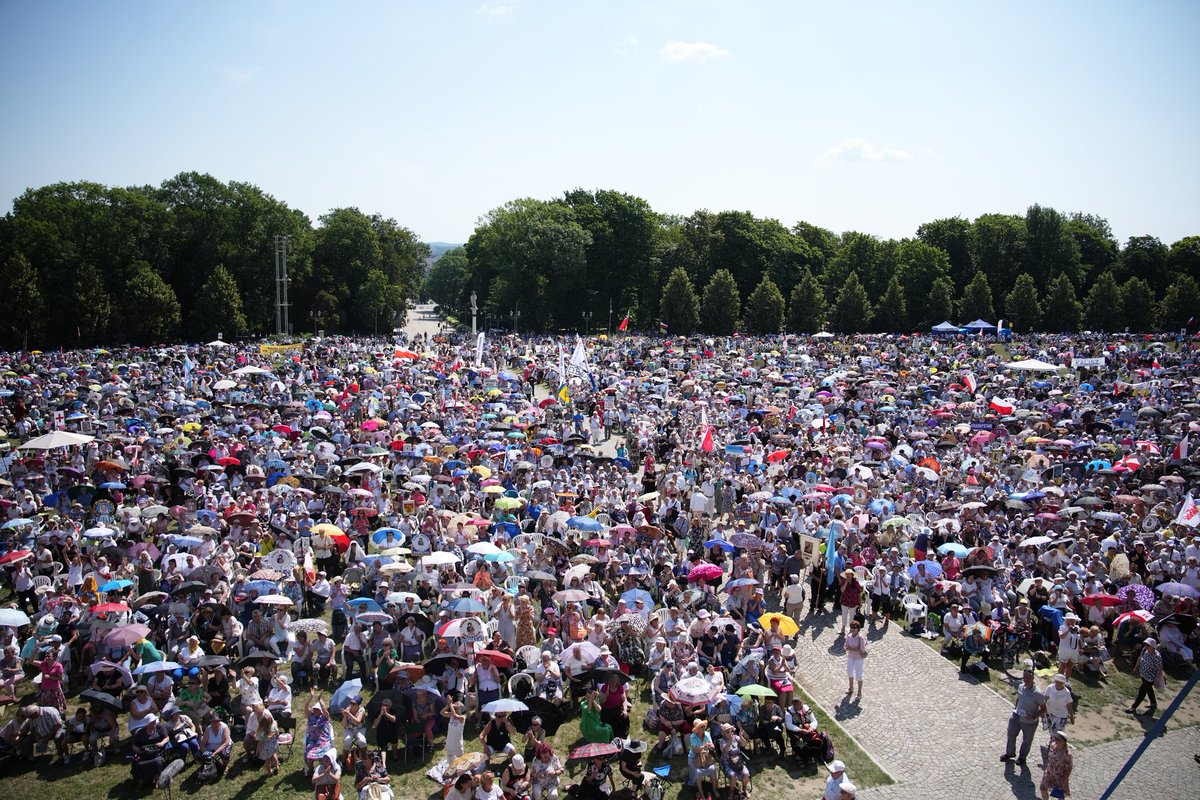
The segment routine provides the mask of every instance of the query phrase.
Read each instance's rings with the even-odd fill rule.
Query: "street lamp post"
[[[472,291],[470,297],[470,306],[472,317],[472,335],[474,338],[477,334],[476,316],[478,311],[477,300],[477,295],[475,291]]]
[[[613,309],[611,296],[609,299],[607,331],[607,335],[611,337],[612,333],[612,313]]]
[[[593,316],[593,312],[589,311],[583,311],[582,315],[584,322],[583,335],[588,335],[590,328],[590,320]]]
[[[518,332],[519,326],[519,319],[521,315],[519,308],[514,308],[513,312],[511,312],[511,316],[513,320],[513,330],[514,334]]]

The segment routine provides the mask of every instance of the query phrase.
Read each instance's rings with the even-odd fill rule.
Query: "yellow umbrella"
[[[492,473],[490,468],[480,465],[472,468],[471,471],[479,475],[481,478],[486,479],[490,477]]]
[[[323,534],[333,536],[346,536],[345,532],[337,526],[330,523],[323,523],[316,525],[311,529],[314,534]]]
[[[489,486],[483,488],[483,493],[492,494],[503,494],[505,491],[504,486],[495,485]]]
[[[786,615],[776,612],[771,612],[760,616],[759,623],[763,630],[770,630],[772,620],[779,619],[779,628],[782,635],[788,637],[796,635],[799,631],[799,627],[796,621]]]
[[[188,422],[182,426],[182,431],[199,431],[202,427],[200,423],[196,422]]]
[[[507,497],[502,497],[495,502],[495,507],[504,510],[520,508],[522,504],[521,500],[517,498]]]

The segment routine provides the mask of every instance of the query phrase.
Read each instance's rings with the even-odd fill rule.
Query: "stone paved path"
[[[846,696],[845,658],[837,622],[828,613],[814,622],[812,616],[804,619],[797,649],[800,666],[797,678],[804,688],[871,756],[896,781],[894,785],[863,790],[858,795],[864,800],[923,800],[946,797],[976,800],[1037,799],[1037,784],[1042,778],[1040,748],[1046,744],[1046,735],[1039,730],[1027,770],[999,762],[1011,703],[986,687],[958,675],[957,667],[921,642],[901,634],[898,624],[870,631],[871,651],[866,663],[864,698],[859,703]],[[1116,798],[1200,798],[1200,767],[1191,758],[1200,748],[1200,736],[1194,727],[1173,731],[1152,745],[1119,789]],[[1098,797],[1141,740],[1132,738],[1076,751],[1072,790],[1075,800]]]

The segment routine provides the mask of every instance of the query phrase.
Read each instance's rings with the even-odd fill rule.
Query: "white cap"
[[[846,766],[843,761],[839,759],[834,761],[827,765],[827,769],[832,773],[837,772],[845,772]]]

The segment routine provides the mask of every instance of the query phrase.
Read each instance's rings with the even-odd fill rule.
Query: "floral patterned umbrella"
[[[1116,594],[1124,601],[1132,594],[1137,605],[1144,610],[1151,610],[1155,603],[1155,597],[1153,591],[1144,585],[1136,584],[1130,584],[1118,590]]]

